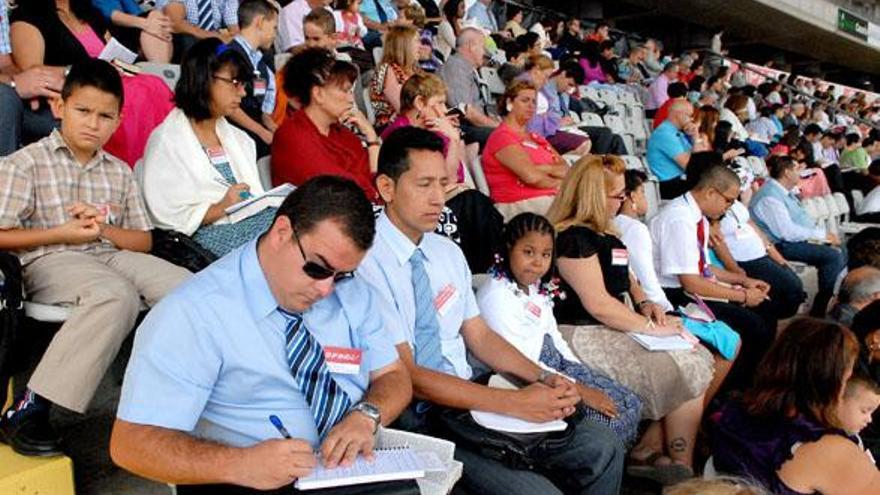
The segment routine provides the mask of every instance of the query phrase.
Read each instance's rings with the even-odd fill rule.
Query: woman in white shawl
[[[263,191],[256,163],[255,145],[251,138],[228,122],[225,117],[236,111],[245,92],[245,86],[252,76],[249,64],[242,56],[215,38],[199,41],[189,50],[181,66],[181,75],[175,90],[175,108],[151,135],[144,156],[142,178],[144,194],[149,213],[156,227],[185,233],[219,257],[256,237],[268,228],[274,217],[274,209],[270,208],[235,223],[230,222],[225,213],[226,208]]]

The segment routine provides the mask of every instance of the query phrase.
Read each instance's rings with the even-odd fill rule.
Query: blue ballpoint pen
[[[291,436],[283,424],[279,417],[273,414],[269,416],[270,423],[271,422],[285,439],[291,439]]]

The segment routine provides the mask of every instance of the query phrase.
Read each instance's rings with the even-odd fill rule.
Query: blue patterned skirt
[[[635,442],[641,417],[642,402],[636,394],[607,376],[583,364],[566,360],[556,348],[552,339],[549,335],[545,335],[539,360],[546,365],[571,378],[581,384],[601,390],[609,396],[616,405],[618,414],[617,418],[611,418],[589,407],[585,407],[587,419],[609,426],[618,436],[628,449]]]
[[[256,238],[267,230],[273,222],[277,208],[267,208],[252,216],[233,224],[214,224],[201,226],[191,237],[201,245],[219,257],[223,256],[234,249]]]

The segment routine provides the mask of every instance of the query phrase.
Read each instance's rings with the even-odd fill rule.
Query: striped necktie
[[[415,361],[420,366],[434,370],[441,370],[443,359],[440,342],[440,327],[437,318],[437,311],[434,305],[430,280],[424,265],[425,256],[420,249],[416,249],[409,260],[412,271],[412,282],[415,305],[415,327],[414,331],[415,349]]]
[[[214,31],[216,28],[214,20],[213,5],[213,0],[197,0],[197,14],[198,27],[207,31]]]
[[[286,344],[286,356],[292,373],[308,403],[317,427],[319,437],[323,440],[334,425],[342,419],[352,406],[351,401],[347,394],[336,382],[331,375],[325,361],[322,347],[311,335],[304,325],[302,315],[287,312],[279,307],[279,311],[287,321],[285,332]]]

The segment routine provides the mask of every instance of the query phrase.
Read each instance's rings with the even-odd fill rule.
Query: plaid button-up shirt
[[[59,226],[72,219],[66,209],[78,202],[88,203],[107,213],[108,223],[121,228],[146,231],[152,228],[137,185],[129,168],[124,162],[103,151],[99,151],[91,161],[82,166],[75,158],[56,129],[47,137],[0,160],[0,229],[47,229]],[[64,251],[95,253],[117,250],[108,240],[100,239],[82,244],[51,244],[17,252],[23,266],[46,254]]]

